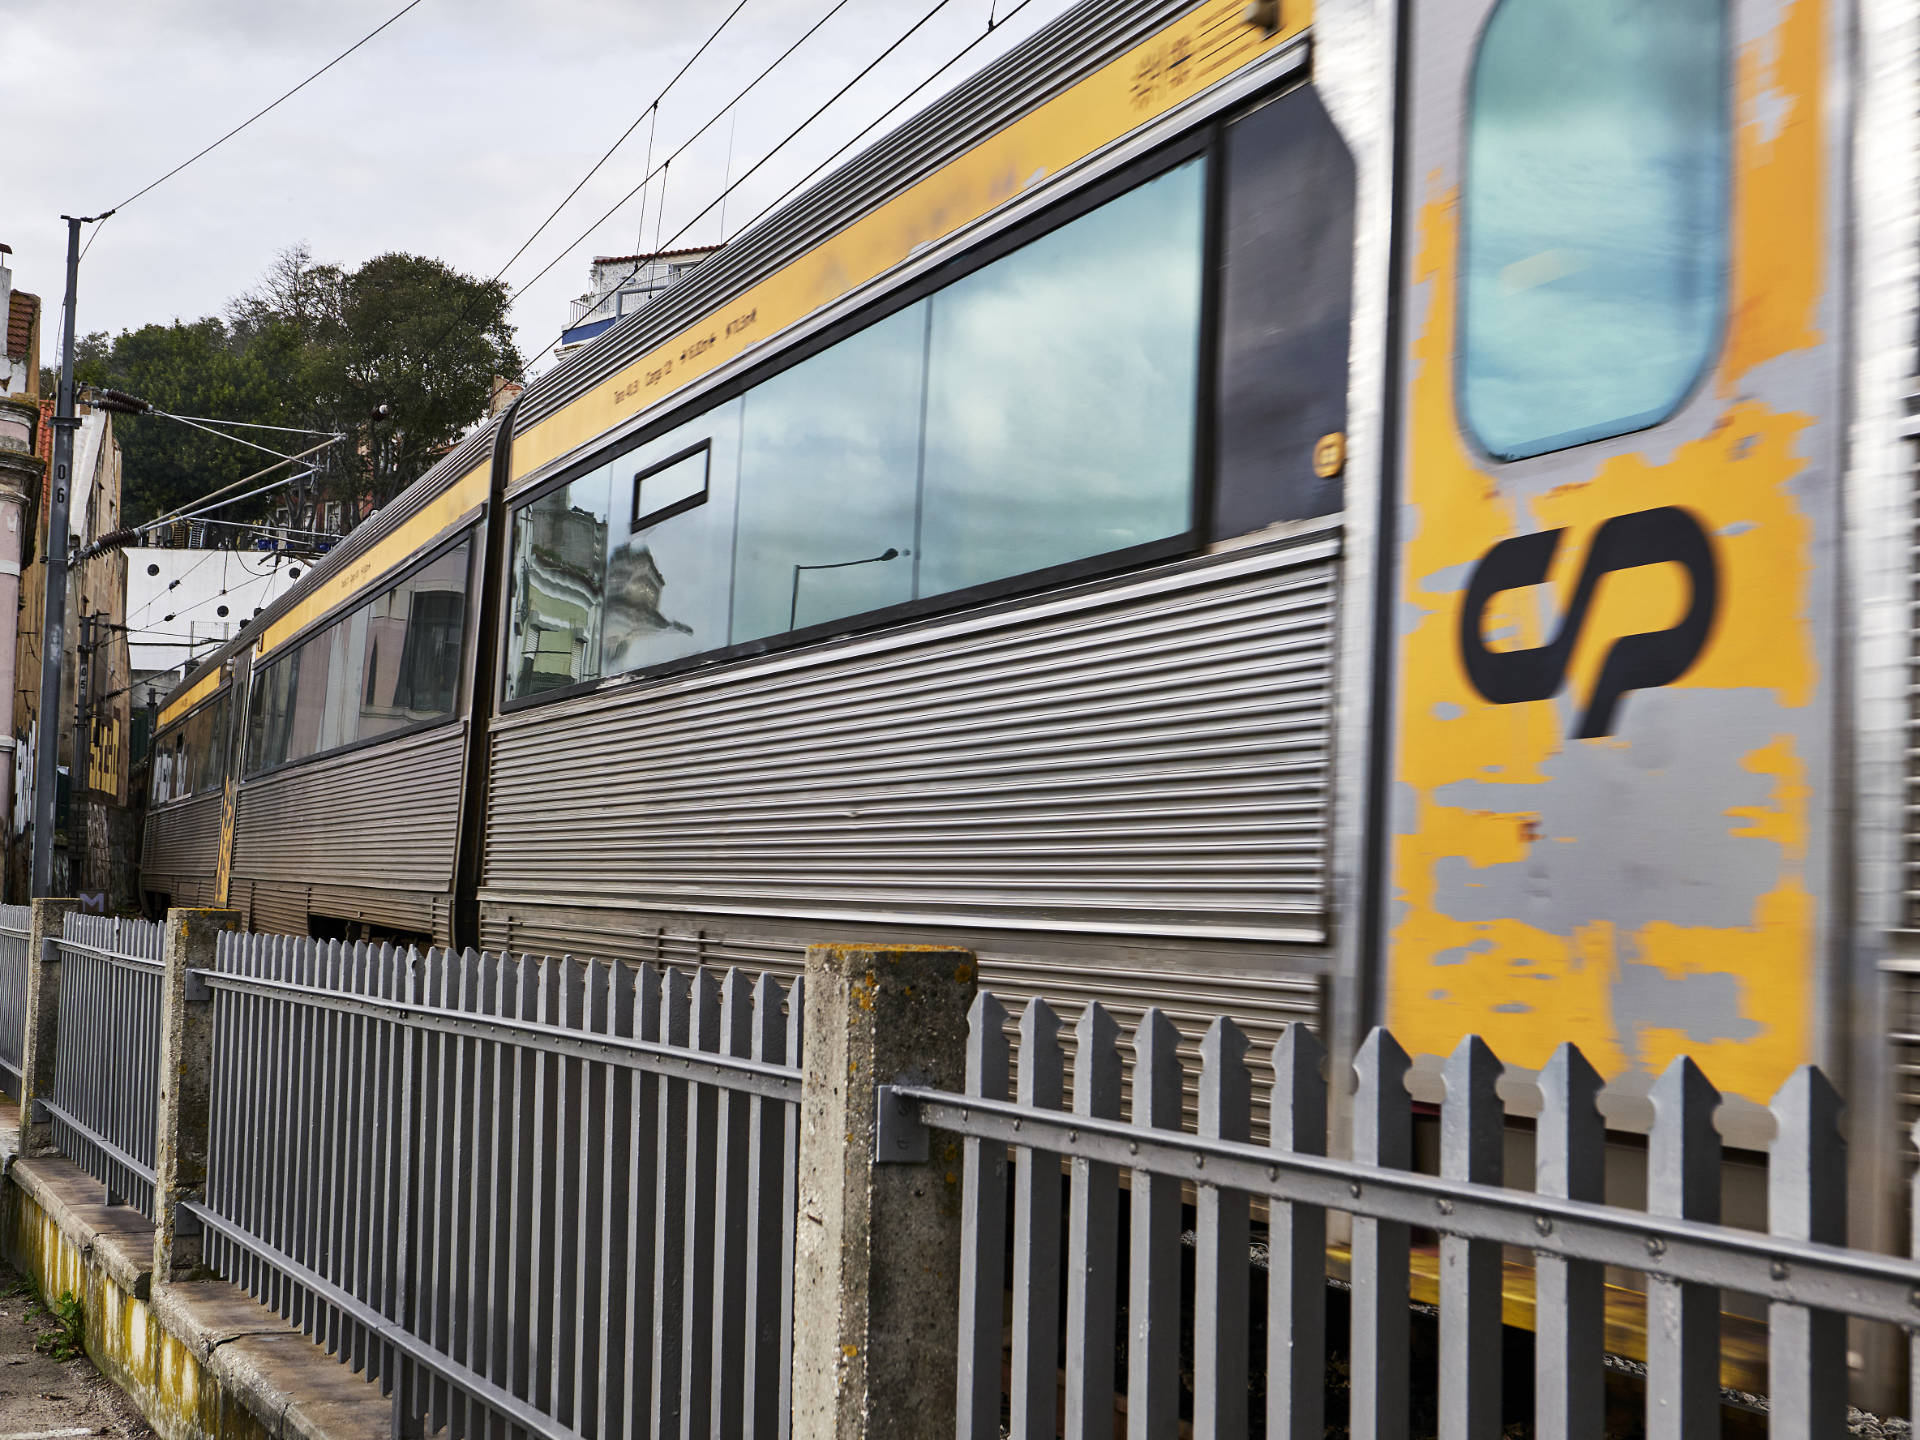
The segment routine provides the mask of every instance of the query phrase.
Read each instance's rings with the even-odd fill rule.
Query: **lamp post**
[[[789,630],[796,628],[798,595],[802,573],[806,571],[843,568],[890,561],[901,556],[903,552],[890,547],[879,555],[850,561],[809,564],[794,564],[793,569],[790,609]]]

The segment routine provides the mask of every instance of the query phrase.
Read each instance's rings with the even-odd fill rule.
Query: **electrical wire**
[[[728,27],[750,0],[739,0],[734,7],[666,84],[654,99],[619,136],[499,269],[493,277],[497,281],[562,212],[650,114],[655,116],[656,124],[658,107],[678,82]]]
[[[264,107],[202,149],[113,207],[115,211],[121,210],[181,172],[259,120],[361,48],[420,4],[423,0],[408,0],[401,8],[353,44]]]
[[[799,190],[830,166],[834,164],[869,135],[883,122],[913,100],[929,85],[936,81],[992,35],[991,29],[972,41],[893,105],[857,136],[812,170],[808,175],[791,187],[777,200],[757,213],[739,233],[744,235],[763,219],[783,205]],[[664,244],[671,245],[679,240],[702,218],[718,204],[723,203],[726,196],[746,182],[753,172],[793,139],[850,89],[861,81],[935,15],[952,0],[940,0],[939,4],[843,87],[811,116],[792,131],[751,169],[729,185],[720,195]],[[638,263],[625,274],[593,297],[585,313],[589,313],[637,272],[639,268]],[[568,326],[546,344],[529,354],[515,378],[526,379],[526,368],[533,363],[533,359],[564,339]],[[1033,0],[1021,0],[1004,15],[998,18],[997,25],[1004,25],[1030,4]],[[520,287],[513,298],[517,299],[534,281],[530,280]],[[541,276],[564,256],[558,257],[540,272]],[[610,210],[601,220],[609,218],[614,211]],[[534,280],[540,279],[540,275],[535,275]]]
[[[513,295],[514,300],[593,235],[595,231],[702,137],[723,117],[846,6],[851,0],[836,0],[827,12],[743,88],[722,106],[656,168],[625,194],[531,278],[518,286]],[[941,0],[942,6],[952,0]]]

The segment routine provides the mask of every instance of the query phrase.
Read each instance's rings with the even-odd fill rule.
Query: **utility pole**
[[[74,433],[79,423],[74,411],[75,393],[76,298],[81,226],[107,217],[62,217],[68,225],[63,347],[54,427],[53,468],[49,490],[40,697],[37,711],[31,894],[37,898],[53,894],[53,835],[57,793],[57,763],[62,659],[64,642],[70,488]]]

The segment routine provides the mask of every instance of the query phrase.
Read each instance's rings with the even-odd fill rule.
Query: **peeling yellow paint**
[[[1678,444],[1654,430],[1645,443],[1529,500],[1505,492],[1498,471],[1464,443],[1454,407],[1459,195],[1443,172],[1427,176],[1413,274],[1422,320],[1411,344],[1408,469],[1398,596],[1403,615],[1395,723],[1399,816],[1410,832],[1395,837],[1385,1020],[1410,1051],[1444,1056],[1468,1032],[1480,1033],[1507,1062],[1538,1069],[1562,1040],[1574,1040],[1608,1077],[1692,1053],[1724,1091],[1764,1102],[1794,1066],[1811,1059],[1820,904],[1808,887],[1808,814],[1817,783],[1789,733],[1743,757],[1744,769],[1775,780],[1768,802],[1726,811],[1728,845],[1773,844],[1774,880],[1741,926],[1698,927],[1660,921],[1624,926],[1603,899],[1588,915],[1529,913],[1466,919],[1446,913],[1440,894],[1442,868],[1466,869],[1459,886],[1484,889],[1470,872],[1525,863],[1541,843],[1577,844],[1582,835],[1542,832],[1558,761],[1572,744],[1632,750],[1624,736],[1572,741],[1568,717],[1583,707],[1617,638],[1673,626],[1692,600],[1680,567],[1655,564],[1605,575],[1570,660],[1564,693],[1554,701],[1491,705],[1472,688],[1460,659],[1458,633],[1465,573],[1502,538],[1563,530],[1546,584],[1496,595],[1483,626],[1492,649],[1534,648],[1553,639],[1597,528],[1611,517],[1671,505],[1692,511],[1711,539],[1722,597],[1706,646],[1677,687],[1730,692],[1783,713],[1813,706],[1823,672],[1810,614],[1817,535],[1802,493],[1810,415],[1769,407],[1741,384],[1761,364],[1823,343],[1815,323],[1826,269],[1821,120],[1823,0],[1792,0],[1778,28],[1737,55],[1731,288],[1727,332],[1710,389],[1721,409],[1707,433]],[[1745,1038],[1689,1040],[1683,1031],[1625,1024],[1614,1008],[1625,965],[1642,964],[1671,979],[1734,975]],[[1685,797],[1686,782],[1649,765],[1628,800],[1653,825],[1667,820],[1651,796]],[[1474,807],[1476,786],[1537,787],[1524,808]]]

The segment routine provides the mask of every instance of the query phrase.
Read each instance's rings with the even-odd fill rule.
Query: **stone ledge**
[[[131,1396],[164,1440],[255,1440],[389,1440],[392,1406],[379,1390],[237,1287],[219,1279],[152,1285],[153,1228],[135,1210],[104,1205],[99,1185],[61,1157],[17,1157],[17,1108],[0,1101],[0,1156],[12,1192],[0,1181],[0,1207],[28,1222],[1,1227],[13,1264],[50,1294],[57,1286],[82,1293],[89,1355],[107,1377]],[[25,1239],[46,1229],[56,1232],[58,1241]]]
[[[81,1251],[82,1259],[98,1266],[121,1290],[139,1300],[147,1300],[152,1286],[153,1228],[138,1211],[124,1206],[110,1206],[101,1201],[99,1184],[62,1157],[19,1157],[8,1166],[7,1176],[52,1219],[64,1237]]]

